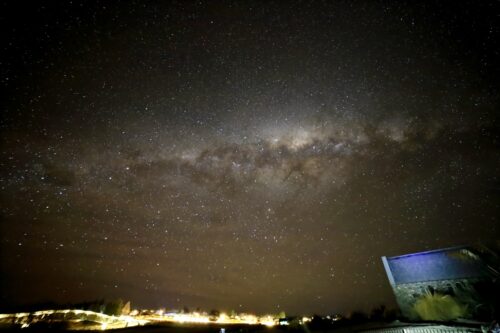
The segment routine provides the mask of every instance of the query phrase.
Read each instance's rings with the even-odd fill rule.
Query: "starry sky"
[[[257,312],[330,313],[367,310],[379,304],[396,305],[379,257],[464,244],[499,244],[499,78],[500,30],[494,1],[415,2],[395,1],[179,1],[143,2],[71,1],[59,3],[41,1],[31,5],[1,4],[3,38],[1,67],[2,111],[0,122],[0,297],[2,308],[45,301],[68,302],[121,297],[138,307],[201,308]]]

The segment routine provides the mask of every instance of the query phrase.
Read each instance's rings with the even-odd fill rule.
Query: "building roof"
[[[405,255],[390,257],[383,257],[383,262],[391,284],[399,284],[442,280],[461,279],[465,278],[484,277],[488,276],[488,268],[485,262],[472,250],[468,247],[463,246],[415,253]]]

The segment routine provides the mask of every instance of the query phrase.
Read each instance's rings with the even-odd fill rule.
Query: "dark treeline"
[[[293,316],[285,318],[288,321],[289,325],[284,327],[280,325],[279,329],[292,332],[304,332],[304,324],[310,331],[320,331],[338,329],[338,328],[347,327],[376,322],[381,323],[389,323],[401,318],[401,315],[399,311],[395,309],[387,309],[385,305],[381,305],[374,308],[368,313],[360,311],[353,311],[345,316],[340,316],[336,315],[330,316],[313,315],[311,322],[303,323],[300,321],[301,317]]]

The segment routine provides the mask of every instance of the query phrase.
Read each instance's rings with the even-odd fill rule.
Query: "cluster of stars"
[[[498,238],[498,100],[497,69],[492,65],[498,28],[486,13],[491,13],[488,2],[469,8],[431,8],[424,5],[327,3],[268,4],[258,7],[236,2],[228,4],[139,4],[133,2],[114,5],[68,3],[56,8],[39,4],[20,13],[13,9],[1,82],[8,95],[0,125],[0,233],[0,299],[2,304],[21,304],[50,299],[60,302],[122,297],[147,307],[172,306],[237,309],[260,312],[278,311],[334,313],[381,304],[395,305],[379,257]]]

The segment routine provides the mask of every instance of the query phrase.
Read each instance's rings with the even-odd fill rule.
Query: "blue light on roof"
[[[395,284],[409,283],[442,280],[478,277],[482,277],[487,275],[487,270],[485,265],[482,261],[466,248],[454,248],[448,249],[418,253],[403,256],[387,258],[388,265],[392,275]]]

